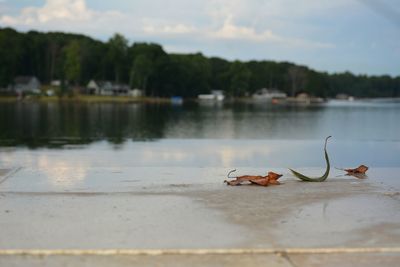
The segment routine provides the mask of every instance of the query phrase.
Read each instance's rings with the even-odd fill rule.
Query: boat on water
[[[198,100],[202,101],[213,102],[220,102],[224,100],[225,98],[225,96],[222,90],[212,90],[210,94],[202,94],[198,95]]]

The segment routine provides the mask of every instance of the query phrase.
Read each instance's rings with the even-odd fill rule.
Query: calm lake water
[[[39,164],[40,157],[46,156],[48,160],[62,160],[75,164],[85,161],[87,166],[170,166],[185,167],[189,166],[204,167],[254,167],[273,166],[277,167],[298,166],[324,166],[322,151],[324,138],[329,135],[333,136],[328,145],[331,158],[335,166],[351,166],[363,163],[370,166],[389,167],[400,167],[400,101],[374,101],[338,102],[334,101],[322,106],[283,106],[260,103],[210,104],[185,104],[180,106],[152,104],[126,104],[104,103],[87,104],[79,103],[0,103],[0,166]]]

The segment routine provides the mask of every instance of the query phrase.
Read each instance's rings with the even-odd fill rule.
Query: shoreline
[[[312,101],[310,103],[299,100],[292,101],[290,98],[281,100],[274,102],[272,100],[265,100],[261,101],[250,97],[237,97],[228,99],[224,101],[203,101],[191,98],[185,99],[182,102],[176,103],[172,97],[143,97],[121,96],[112,96],[90,95],[78,95],[70,97],[66,96],[62,97],[54,96],[26,96],[25,98],[21,99],[15,96],[0,96],[0,103],[14,103],[19,102],[23,103],[32,102],[44,103],[51,102],[59,102],[94,103],[137,103],[160,104],[176,104],[180,105],[184,103],[194,103],[192,102],[207,104],[243,103],[260,103],[280,105],[285,104],[295,104],[299,105],[304,104],[309,104],[313,105],[318,104],[325,104],[331,101],[336,101],[346,103],[356,103],[362,101],[368,102],[369,101],[383,102],[390,101],[400,101],[400,98],[359,98],[353,101],[349,101],[332,98],[325,99],[325,101],[316,103]]]
[[[80,95],[78,96],[68,97],[46,96],[36,97],[38,96],[30,96],[20,99],[14,96],[10,97],[11,96],[0,96],[0,103],[25,102],[75,102],[80,103],[78,102],[85,103],[105,103],[109,102],[116,103],[171,103],[171,98],[151,97],[140,97],[118,96],[90,96]]]

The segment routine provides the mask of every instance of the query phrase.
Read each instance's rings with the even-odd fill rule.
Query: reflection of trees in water
[[[105,139],[116,144],[122,144],[126,139],[143,140],[148,140],[162,138],[164,135],[164,129],[169,120],[170,108],[164,105],[124,104],[100,103],[93,104],[71,103],[19,103],[15,104],[4,104],[0,106],[0,145],[9,145],[13,146],[20,145],[26,145],[30,147],[53,146],[58,147],[67,144],[85,144],[95,141]]]
[[[89,104],[77,103],[55,102],[57,103],[10,103],[0,105],[0,146],[13,146],[22,145],[32,147],[58,147],[68,144],[88,144],[94,141],[105,140],[114,144],[116,149],[127,140],[149,140],[165,138],[228,138],[281,138],[293,136],[294,132],[297,137],[304,138],[318,132],[322,116],[322,107],[286,107],[262,104],[231,103],[218,105],[212,104],[202,105],[192,104],[177,107],[165,104],[149,104],[93,103]]]

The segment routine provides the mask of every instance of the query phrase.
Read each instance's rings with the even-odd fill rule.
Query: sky
[[[131,42],[155,42],[161,44],[167,52],[190,53],[200,52],[207,56],[216,56],[232,60],[270,60],[294,62],[321,71],[327,71],[331,73],[349,71],[358,74],[400,76],[400,0],[170,0],[116,0],[110,1],[88,0],[0,0],[0,27],[11,27],[21,31],[35,30],[44,31],[61,31],[85,34],[97,39],[105,41],[117,32],[122,34]]]

